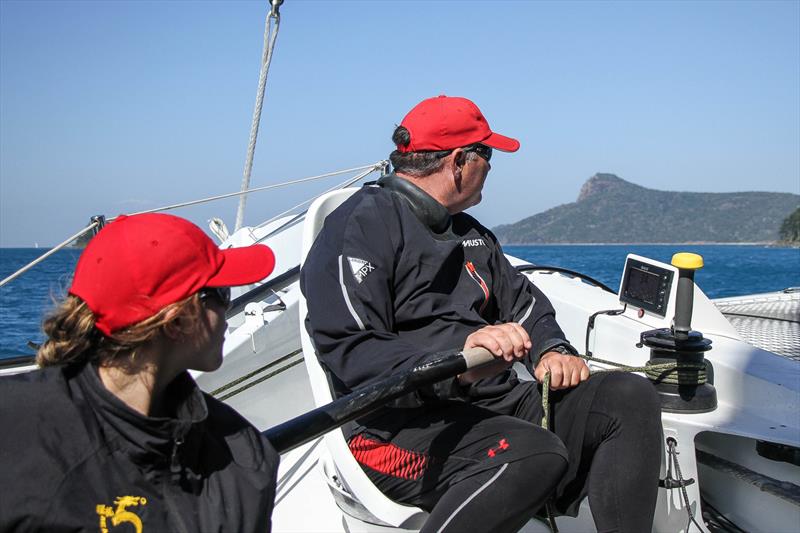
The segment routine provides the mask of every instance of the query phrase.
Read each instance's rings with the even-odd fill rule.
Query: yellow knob
[[[673,255],[671,262],[672,265],[680,269],[695,270],[702,268],[704,265],[702,256],[693,253],[681,252]]]

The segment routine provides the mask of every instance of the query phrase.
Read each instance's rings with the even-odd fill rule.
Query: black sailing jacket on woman
[[[107,533],[115,530],[142,533],[157,531],[184,532],[262,532],[270,530],[270,515],[273,505],[278,456],[267,440],[235,411],[200,391],[187,372],[180,375],[167,387],[166,397],[174,400],[174,418],[146,417],[132,410],[104,387],[94,366],[90,365],[53,367],[0,380],[0,531],[85,531]]]

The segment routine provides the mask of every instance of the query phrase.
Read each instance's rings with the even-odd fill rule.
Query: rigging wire
[[[371,169],[370,172],[383,168],[385,162],[381,162],[323,174],[255,188],[205,198],[197,200],[174,204],[130,214],[136,215],[163,211],[204,203],[236,196],[243,196],[253,192],[258,192],[271,189],[283,187],[320,179],[346,173]],[[109,218],[108,221],[113,221],[115,218]]]
[[[309,204],[323,195],[335,190],[346,188],[362,179],[371,173],[380,170],[385,171],[388,161],[382,161],[351,178],[339,183],[317,195],[310,198],[278,214],[254,227],[253,229],[259,229],[284,216],[305,205]],[[256,242],[261,242],[270,236],[277,232],[276,229]],[[298,215],[306,214],[304,211]]]
[[[243,191],[247,190],[249,186],[263,103],[268,72],[278,34],[280,22],[279,8],[284,0],[270,0],[271,8],[265,22],[264,43],[257,95],[252,121],[241,189]],[[241,228],[243,223],[246,200],[246,196],[241,196],[239,202],[235,223],[234,232]]]
[[[376,163],[299,179],[237,192],[224,194],[191,201],[168,205],[130,214],[135,215],[165,211],[188,206],[200,204],[236,196],[242,196],[255,192],[272,189],[325,178],[341,174],[359,171],[366,171],[356,177],[359,179],[374,171],[385,169],[387,162],[381,161]],[[93,219],[91,223],[53,248],[7,277],[0,281],[0,288],[12,281],[28,270],[90,231],[95,231],[101,229],[102,221]],[[343,183],[349,184],[354,183],[357,179],[353,178]],[[105,220],[109,223],[118,217],[112,217]]]
[[[93,221],[93,222],[50,250],[4,279],[0,283],[0,287],[1,287],[13,280],[28,270],[59,250],[65,247],[75,240],[98,227],[101,224],[97,221]]]

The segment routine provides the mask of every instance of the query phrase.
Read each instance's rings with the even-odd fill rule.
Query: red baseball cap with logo
[[[421,151],[430,151],[449,150],[478,143],[506,152],[516,152],[521,145],[518,140],[492,132],[485,118],[478,107],[471,101],[462,97],[450,97],[441,95],[421,101],[407,114],[400,124],[410,132],[410,143],[406,146],[398,146],[398,151],[402,153]]]
[[[95,315],[96,327],[107,335],[155,315],[168,305],[183,300],[205,287],[224,287],[250,284],[265,278],[274,270],[275,258],[271,249],[263,245],[221,250],[199,227],[184,219],[168,214],[143,214],[130,216],[121,215],[102,229],[88,244],[79,259],[69,293],[82,299]]]

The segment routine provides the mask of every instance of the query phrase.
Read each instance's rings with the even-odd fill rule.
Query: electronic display
[[[673,271],[630,257],[626,261],[625,269],[620,289],[620,301],[633,305],[661,316],[665,316],[673,278]]]
[[[656,304],[659,290],[659,275],[642,270],[638,268],[632,268],[629,275],[628,281],[627,294],[632,298],[649,303]]]

